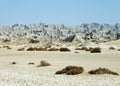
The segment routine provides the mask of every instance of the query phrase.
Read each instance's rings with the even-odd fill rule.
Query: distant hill
[[[0,26],[0,41],[1,43],[14,42],[12,41],[17,42],[34,43],[44,43],[61,42],[79,43],[90,42],[96,43],[107,42],[117,40],[119,40],[120,38],[120,24],[118,23],[113,25],[109,24],[101,24],[95,23],[83,24],[76,26],[66,26],[62,24],[61,25],[49,24],[41,23],[37,23],[39,24],[22,25],[24,24],[16,24],[9,26]]]

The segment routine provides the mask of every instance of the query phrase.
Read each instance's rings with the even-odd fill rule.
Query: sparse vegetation
[[[60,51],[63,52],[70,52],[71,50],[67,48],[60,48]]]
[[[110,70],[106,68],[97,68],[99,69],[92,70],[87,73],[92,74],[110,74],[115,75],[119,75],[119,74]]]
[[[51,66],[51,64],[44,60],[42,60],[41,62],[40,60],[40,65],[36,66],[39,67]]]
[[[75,53],[80,53],[76,51]]]
[[[3,46],[3,48],[9,49],[13,49],[9,46]]]
[[[28,51],[47,51],[47,48],[35,48],[37,47],[33,48],[31,47],[26,50]]]
[[[83,67],[79,66],[81,67],[73,66],[68,66],[64,68],[63,69],[56,72],[55,74],[64,74],[71,75],[75,75],[83,73],[84,70]]]
[[[36,49],[31,47],[26,50],[28,51],[35,51]]]
[[[115,50],[115,48],[113,47],[109,47],[109,50]]]
[[[31,62],[27,63],[30,65],[34,65],[36,63]]]
[[[36,51],[47,51],[47,48],[35,48]]]
[[[20,48],[16,51],[24,51],[26,49],[24,48]]]
[[[95,48],[90,47],[89,46],[89,51],[91,51]]]
[[[48,51],[60,51],[60,49],[56,48],[52,48],[48,49]]]
[[[94,53],[101,53],[101,48],[97,47],[95,48],[94,48],[89,52]]]
[[[74,50],[81,50],[81,48],[77,48]]]
[[[14,61],[12,62],[10,63],[12,64],[16,64],[16,62]]]
[[[116,50],[119,51],[120,51],[120,49]]]

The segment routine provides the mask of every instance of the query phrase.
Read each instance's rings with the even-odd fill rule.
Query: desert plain
[[[26,49],[29,47],[26,45],[8,45],[12,48],[11,49],[7,49],[2,47],[4,45],[1,45],[0,52],[0,86],[120,86],[120,77],[119,75],[103,74],[92,75],[88,73],[88,71],[99,68],[99,67],[103,68],[107,68],[111,70],[120,74],[120,51],[118,51],[116,50],[120,48],[119,46],[114,46],[115,48],[115,50],[109,50],[109,47],[113,45],[99,45],[100,48],[101,46],[101,53],[91,53],[88,51],[79,50],[75,50],[76,47],[74,46],[67,47],[72,51],[70,52],[50,51],[28,51],[26,50],[22,51],[18,51],[18,49],[23,47]],[[55,74],[55,72],[70,65],[73,66],[80,66],[84,68],[84,72],[80,74],[74,75],[59,74]],[[51,64],[51,66],[39,67],[38,66],[43,59]],[[29,64],[29,63],[33,63],[34,64]],[[95,47],[97,46],[93,46],[91,47]],[[15,63],[15,64],[13,63],[14,61]]]

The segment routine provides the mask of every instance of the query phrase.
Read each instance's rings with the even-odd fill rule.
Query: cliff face
[[[96,23],[84,24],[80,24],[82,25],[71,27],[73,26],[66,26],[62,24],[61,25],[57,25],[51,24],[47,25],[44,23],[41,23],[37,24],[31,24],[29,25],[17,24],[9,26],[0,26],[0,42],[8,42],[15,41],[19,42],[24,41],[28,43],[40,43],[44,42],[48,43],[53,42],[74,42],[78,43],[87,42],[96,42],[94,43],[106,42],[120,39],[120,24],[117,24],[119,23],[113,25],[109,24],[100,24]]]

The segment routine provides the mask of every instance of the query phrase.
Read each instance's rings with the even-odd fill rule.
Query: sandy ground
[[[96,68],[103,67],[107,68],[120,74],[120,51],[112,50],[111,51],[106,49],[107,50],[102,50],[102,53],[97,53],[95,54],[83,51],[77,51],[80,53],[75,53],[75,51],[73,49],[72,52],[46,51],[16,51],[13,46],[13,49],[11,50],[4,49],[0,49],[0,86],[120,86],[120,76],[106,75],[90,75],[87,73],[88,71]],[[55,75],[55,72],[65,67],[66,66],[70,66],[68,65],[80,66],[84,67],[85,72],[81,74],[77,75]],[[35,66],[39,65],[41,60],[45,60],[49,62],[52,65],[48,67],[37,67]],[[36,64],[34,65],[28,65],[29,62],[33,62]],[[18,64],[13,65],[9,64],[14,61]]]

